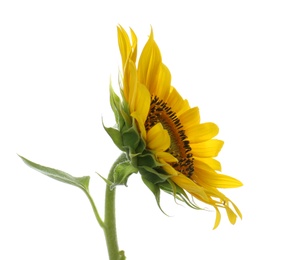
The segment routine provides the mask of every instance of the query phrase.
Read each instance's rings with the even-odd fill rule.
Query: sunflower
[[[206,204],[213,206],[216,212],[215,228],[219,225],[221,217],[219,209],[224,208],[231,223],[235,224],[237,216],[242,217],[241,213],[235,204],[221,192],[217,188],[230,188],[239,187],[243,184],[238,180],[220,173],[221,169],[220,163],[215,159],[224,144],[221,140],[213,139],[218,133],[218,126],[213,123],[200,123],[200,116],[198,107],[191,107],[186,99],[183,99],[176,89],[171,84],[171,74],[168,68],[163,64],[160,51],[155,41],[152,29],[148,40],[137,62],[137,38],[135,33],[130,29],[130,38],[123,28],[118,26],[118,42],[122,60],[122,74],[120,80],[121,100],[115,93],[111,87],[111,105],[115,115],[117,124],[115,128],[104,127],[115,143],[126,155],[126,161],[119,165],[114,173],[114,181],[113,185],[126,184],[128,177],[135,172],[140,172],[144,182],[156,197],[158,205],[160,190],[163,190],[186,202],[191,207],[198,208],[194,202],[188,198],[187,193]]]

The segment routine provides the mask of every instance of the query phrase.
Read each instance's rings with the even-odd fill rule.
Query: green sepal
[[[160,203],[160,189],[158,185],[148,180],[144,177],[143,176],[141,177],[144,183],[154,195],[158,206],[161,211],[166,215],[167,215],[162,209]]]
[[[125,123],[125,127],[120,129],[125,130],[131,127],[133,122],[132,122],[133,120],[131,116],[130,117],[130,113],[129,106],[124,97],[124,94],[122,90],[121,89],[122,103],[120,112],[123,119]]]
[[[111,107],[115,115],[115,119],[117,124],[120,130],[122,128],[124,124],[124,120],[122,116],[121,117],[121,112],[122,108],[121,101],[119,97],[114,91],[110,82],[110,101]]]
[[[133,126],[129,128],[125,131],[122,134],[123,145],[131,148],[131,150],[135,151],[140,142],[141,137],[136,128],[134,124]]]
[[[196,205],[194,201],[191,201],[185,191],[179,186],[170,179],[168,179],[167,182],[160,183],[159,186],[162,190],[169,194],[173,195],[175,202],[177,198],[178,200],[183,202],[193,209],[201,209]]]
[[[142,139],[144,138],[140,138],[140,140],[136,149],[136,152],[140,154],[143,153],[144,149],[145,151],[146,145],[146,144],[144,140]]]
[[[139,166],[139,171],[142,176],[149,181],[155,184],[162,183],[166,181],[167,179],[171,177],[171,175],[158,172],[156,169],[146,166]]]
[[[89,187],[89,183],[90,177],[88,176],[78,177],[74,177],[71,175],[67,173],[60,170],[55,169],[37,164],[19,155],[19,156],[27,165],[36,170],[49,177],[65,183],[73,185],[85,191],[88,191]]]
[[[123,185],[127,186],[127,182],[130,175],[138,172],[138,169],[133,166],[130,162],[131,161],[126,161],[117,165],[114,170],[113,179],[113,184],[111,185],[111,189],[118,185]]]
[[[116,146],[122,151],[126,151],[125,150],[123,143],[122,137],[120,131],[114,128],[110,127],[105,127],[103,123],[103,126],[105,130],[111,138]]]
[[[109,180],[104,177],[100,174],[96,172],[101,179],[103,179],[103,180],[107,185],[111,186],[113,183]]]
[[[121,129],[123,131],[124,131],[131,127],[131,118],[127,112],[123,109],[123,108],[122,106],[121,114],[125,124]]]
[[[154,154],[145,151],[144,153],[139,156],[138,157],[138,161],[137,159],[138,166],[146,166],[151,168],[155,168],[159,166],[162,166],[162,164],[157,161],[154,155]]]

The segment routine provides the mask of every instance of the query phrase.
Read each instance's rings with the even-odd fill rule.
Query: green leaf
[[[88,192],[90,176],[77,177],[74,177],[71,175],[67,173],[60,170],[55,169],[37,164],[19,155],[19,156],[27,165],[36,170],[47,176],[62,182],[73,185],[83,190]]]
[[[61,182],[73,185],[83,190],[90,202],[94,213],[99,225],[103,228],[104,228],[104,223],[101,218],[99,214],[95,204],[89,192],[89,185],[90,177],[88,176],[78,177],[74,177],[71,175],[67,173],[60,170],[55,169],[37,164],[19,155],[19,156],[27,165],[36,170],[49,177],[57,180]]]

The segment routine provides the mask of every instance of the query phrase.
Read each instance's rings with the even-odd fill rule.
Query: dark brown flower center
[[[194,170],[193,161],[193,157],[191,152],[191,148],[189,142],[182,125],[179,119],[176,114],[164,101],[159,99],[158,97],[154,96],[152,99],[149,112],[147,119],[145,123],[145,127],[147,131],[151,128],[158,123],[161,123],[168,132],[171,140],[170,148],[165,152],[169,152],[179,161],[175,163],[171,163],[171,166],[180,172],[190,178]]]

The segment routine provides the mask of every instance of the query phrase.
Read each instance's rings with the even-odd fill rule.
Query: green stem
[[[105,200],[105,211],[104,230],[106,242],[110,260],[116,260],[120,259],[119,249],[117,239],[116,225],[115,210],[115,197],[116,187],[111,190],[109,185],[107,183],[106,187]],[[113,175],[115,167],[120,163],[126,160],[126,156],[123,152],[114,163],[110,170],[108,177],[109,181],[113,182]]]
[[[94,213],[98,223],[99,223],[100,227],[104,229],[104,223],[101,218],[98,211],[92,198],[88,190],[83,190],[87,196],[90,202]]]

